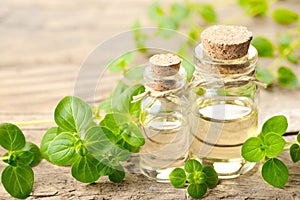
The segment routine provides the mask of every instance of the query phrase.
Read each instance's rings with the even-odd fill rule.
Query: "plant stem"
[[[2,156],[4,157],[0,157],[0,161],[7,160],[9,159],[9,156]]]
[[[284,59],[284,56],[280,56],[278,57],[274,60],[273,61],[268,67],[269,70],[272,71],[273,71],[275,67],[279,65]]]
[[[34,125],[45,124],[50,124],[55,123],[54,120],[38,120],[36,121],[30,121],[18,122],[14,123],[15,125],[20,126]]]
[[[290,148],[284,148],[283,151],[290,151]]]
[[[295,143],[296,142],[286,142],[286,145],[291,145]]]

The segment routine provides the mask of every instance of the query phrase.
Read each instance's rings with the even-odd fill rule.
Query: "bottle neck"
[[[169,76],[160,76],[154,73],[149,65],[145,69],[144,74],[144,78],[145,86],[151,90],[160,92],[172,90],[177,91],[181,91],[179,90],[183,89],[186,84],[186,72],[184,68],[182,66],[180,69],[175,75]]]
[[[211,84],[212,87],[217,86],[232,87],[241,86],[246,84],[253,80],[255,76],[257,59],[257,52],[255,48],[250,45],[247,55],[238,59],[230,60],[219,60],[211,58],[206,52],[201,43],[195,49],[195,55],[194,59],[195,67],[195,74],[194,78],[197,80],[202,79],[207,80],[207,82]]]

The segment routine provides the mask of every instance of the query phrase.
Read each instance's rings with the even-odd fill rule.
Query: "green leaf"
[[[280,66],[282,67],[279,67],[277,72],[278,74],[278,78],[277,80],[279,84],[280,85],[289,89],[295,89],[299,87],[299,83],[297,75],[289,68],[284,66]]]
[[[54,139],[49,145],[48,149],[48,153],[49,161],[57,165],[69,165],[73,163],[77,156],[76,153],[75,145],[76,143],[76,139],[74,135],[70,133],[62,133],[57,136]]]
[[[258,56],[263,57],[273,57],[274,55],[274,48],[272,42],[268,39],[264,37],[255,37],[251,42],[252,45],[256,48],[258,52]]]
[[[106,111],[104,112],[108,113],[112,112],[111,100],[111,96],[109,97],[104,101],[103,101],[98,105],[98,109],[101,110]]]
[[[15,166],[17,167],[11,166],[7,166],[2,173],[2,178],[1,176],[3,186],[10,195],[16,198],[24,199],[29,196],[32,190],[34,181],[34,174],[32,169],[28,166]]]
[[[119,139],[119,142],[118,140],[117,145],[121,146],[120,147],[125,149],[129,151],[130,152],[134,153],[138,153],[140,149],[140,147],[133,146],[129,144],[124,140],[123,139]]]
[[[300,143],[300,131],[297,136],[297,142]]]
[[[298,13],[289,10],[287,9],[279,8],[273,11],[272,16],[274,20],[274,21],[280,24],[285,25],[291,24],[297,22],[297,21],[299,17]]]
[[[160,2],[155,2],[153,3],[149,6],[148,11],[150,19],[157,20],[161,18],[163,15],[164,17],[164,12],[160,4],[158,3]]]
[[[263,165],[262,170],[262,175],[265,181],[267,182],[271,185],[275,187],[280,188],[284,187],[284,186],[288,180],[288,174],[289,176],[288,170],[286,166],[283,162],[276,158],[271,158],[273,159],[270,159]]]
[[[54,117],[56,122],[58,126],[65,130],[72,132],[80,133],[83,130],[89,125],[92,120],[92,110],[90,106],[79,98],[71,96],[66,96],[60,101],[55,109]]]
[[[84,145],[91,154],[97,158],[99,155],[103,155],[110,151],[114,146],[113,142],[115,139],[114,135],[108,128],[96,126],[91,128],[86,132],[83,143]]]
[[[205,182],[208,188],[213,188],[218,184],[218,180],[219,181],[217,172],[215,171],[213,167],[208,166],[204,166],[202,170],[202,172],[206,174],[206,180]]]
[[[125,176],[125,172],[123,167],[120,165],[116,168],[115,168],[109,176],[109,180],[115,183],[119,183],[122,182]]]
[[[141,25],[139,21],[136,21],[133,25],[132,27],[134,35],[134,38],[135,44],[138,50],[142,53],[146,53],[147,51],[146,46],[145,48],[145,44],[147,37],[147,35],[142,33],[141,29]]]
[[[27,151],[33,154],[33,158],[29,165],[32,167],[37,166],[35,165],[39,164],[42,159],[42,156],[40,150],[37,145],[34,144],[30,142],[26,142],[26,144],[24,148],[23,147],[22,151]]]
[[[158,22],[159,33],[163,38],[167,39],[174,35],[179,26],[179,22],[175,20],[172,16],[164,16],[160,18]]]
[[[8,123],[3,123],[1,124],[0,125],[0,145],[5,149],[11,151],[22,149],[25,145],[25,142],[26,144],[25,138],[22,132],[16,125]]]
[[[207,190],[207,188],[206,184],[193,184],[193,183],[189,185],[187,189],[188,194],[193,198],[198,199],[202,197],[206,194]]]
[[[290,148],[290,154],[291,158],[294,163],[298,162],[300,159],[300,146],[297,144],[293,144]]]
[[[264,139],[265,149],[265,153],[268,158],[272,158],[278,156],[283,150],[286,142],[285,141],[281,136],[275,133],[269,132],[271,133],[269,133],[265,135],[263,141]]]
[[[125,149],[119,148],[115,148],[111,150],[111,154],[114,160],[116,160],[116,162],[120,162],[128,160],[131,154],[130,152]]]
[[[135,96],[144,92],[145,91],[145,87],[144,86],[140,84],[137,84],[129,87],[128,86],[123,90],[119,92],[119,91],[114,90],[112,97],[112,107],[114,112],[128,113],[135,116],[136,117],[138,117],[140,112],[140,107],[141,101],[135,103],[131,103],[133,96]],[[125,84],[120,83],[120,87]]]
[[[135,57],[134,52],[127,52],[119,57],[115,60],[114,60],[109,64],[108,69],[110,72],[115,73],[122,71],[124,71],[126,67],[134,61]]]
[[[77,180],[84,183],[90,183],[94,182],[98,180],[100,176],[100,172],[98,171],[98,167],[99,161],[89,154],[85,155],[87,156],[79,156],[78,158],[72,166],[71,173],[72,171],[72,176]]]
[[[182,168],[176,168],[169,174],[169,178],[172,185],[176,188],[181,188],[185,186],[186,182],[186,177],[187,179],[185,172]]]
[[[274,78],[271,71],[266,68],[260,67],[261,66],[257,66],[257,70],[256,77],[258,80],[263,82],[267,84],[267,85],[271,85],[273,83],[274,79]]]
[[[294,64],[298,64],[298,60],[299,60],[298,56],[294,53],[293,52],[287,55],[287,60],[290,62]]]
[[[135,123],[132,122],[127,124],[127,123],[122,126],[121,131],[121,135],[124,140],[130,145],[137,147],[139,147],[145,144],[145,140],[140,129]]]
[[[210,4],[201,4],[199,7],[198,12],[199,14],[206,22],[211,23],[215,23],[217,20],[217,15],[215,11],[213,6]]]
[[[289,49],[291,44],[292,40],[291,36],[286,34],[286,35],[281,36],[279,39],[279,52],[284,55],[285,55],[285,50]]]
[[[146,66],[140,65],[136,66],[135,66],[131,68],[127,71],[124,73],[124,77],[130,80],[134,80],[138,81],[143,79],[143,74],[145,67]]]
[[[187,74],[187,80],[190,81],[193,76],[193,75],[194,69],[195,71],[194,65],[192,61],[192,57],[189,55],[191,55],[189,51],[188,52],[188,47],[186,45],[182,45],[179,50],[178,53],[178,54],[182,59],[182,64],[181,64],[184,68]]]
[[[34,158],[34,156],[32,152],[26,151],[17,151],[15,152],[16,154],[16,159],[17,165],[24,165],[29,166],[33,160]]]
[[[245,141],[242,147],[242,155],[244,159],[251,162],[255,162],[259,161],[265,157],[264,144],[261,138],[257,137],[252,137]]]
[[[189,173],[191,173],[197,171],[201,171],[202,169],[202,165],[197,160],[191,159],[192,160],[187,160],[184,166],[185,171]]]
[[[171,4],[171,15],[176,21],[180,21],[185,19],[189,14],[189,9],[183,4],[178,3],[175,3]]]
[[[127,114],[116,112],[112,113],[110,113],[105,115],[105,116],[101,121],[99,124],[99,125],[107,128],[111,130],[115,135],[119,135],[120,133],[120,129],[123,125],[123,124],[127,123],[131,121],[130,116]]]
[[[286,132],[288,125],[287,119],[286,117],[282,115],[277,115],[279,116],[274,116],[268,119],[263,125],[262,129],[261,136],[265,136],[266,134],[271,133],[269,132],[275,133],[281,136]]]
[[[268,4],[267,0],[239,0],[239,3],[246,13],[247,14],[251,16],[263,16],[267,14],[268,10]]]
[[[49,146],[51,143],[59,133],[58,134],[59,130],[58,127],[53,127],[49,129],[48,129],[46,133],[44,135],[41,142],[40,146],[40,150],[41,154],[46,160],[50,162],[49,159],[49,154],[48,152]]]

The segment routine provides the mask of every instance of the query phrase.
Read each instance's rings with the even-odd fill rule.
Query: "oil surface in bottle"
[[[234,178],[248,171],[253,168],[254,164],[245,161],[241,155],[241,148],[244,142],[250,137],[257,135],[257,131],[258,115],[257,110],[253,105],[252,100],[246,97],[223,97],[219,99],[202,99],[198,100],[196,108],[193,108],[194,112],[191,116],[195,123],[191,130],[194,135],[194,139],[190,149],[191,157],[198,159],[205,165],[212,165],[219,175],[220,178]]]

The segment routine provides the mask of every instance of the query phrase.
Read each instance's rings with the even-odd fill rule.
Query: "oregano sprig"
[[[206,193],[208,188],[213,188],[217,185],[218,181],[218,176],[215,170],[210,166],[202,166],[201,163],[196,160],[192,159],[191,160],[187,160],[184,166],[184,169],[180,168],[176,168],[171,172],[169,176],[171,184],[176,188],[181,188],[185,187],[187,181],[189,183],[187,187],[187,193],[193,198],[198,199],[203,197]]]
[[[242,149],[242,155],[247,161],[254,162],[260,162],[263,164],[261,173],[264,180],[272,186],[280,188],[284,187],[288,180],[288,169],[284,163],[280,159],[276,158],[285,150],[285,146],[289,144],[284,140],[283,135],[287,129],[288,125],[287,120],[285,116],[279,115],[280,116],[275,116],[267,120],[263,125],[262,129],[260,133],[257,137],[251,137],[243,144]],[[298,162],[300,159],[300,151],[299,142],[300,134],[298,134],[297,141],[289,148],[291,159],[292,157],[293,162]]]
[[[103,118],[99,125],[93,121],[92,110],[90,106],[79,98],[71,96],[67,96],[60,101],[56,107],[54,117],[57,127],[50,128],[45,134],[41,143],[41,151],[43,156],[50,162],[56,165],[71,165],[71,172],[73,177],[79,181],[89,183],[97,181],[100,176],[109,176],[109,179],[114,182],[121,182],[125,175],[124,170],[120,163],[129,158],[131,152],[137,152],[144,143],[144,139],[141,134],[141,132],[137,125],[131,121],[130,111],[132,107],[119,107],[123,113],[109,113]],[[125,95],[124,99],[131,100],[130,96]]]
[[[6,191],[12,196],[16,198],[24,199],[29,196],[32,190],[34,181],[34,173],[32,167],[36,166],[40,162],[42,158],[38,147],[34,144],[25,140],[25,136],[22,132],[16,125],[8,123],[2,123],[0,126],[0,144],[3,148],[9,151],[3,155],[0,159],[9,165],[2,171],[1,181]]]

